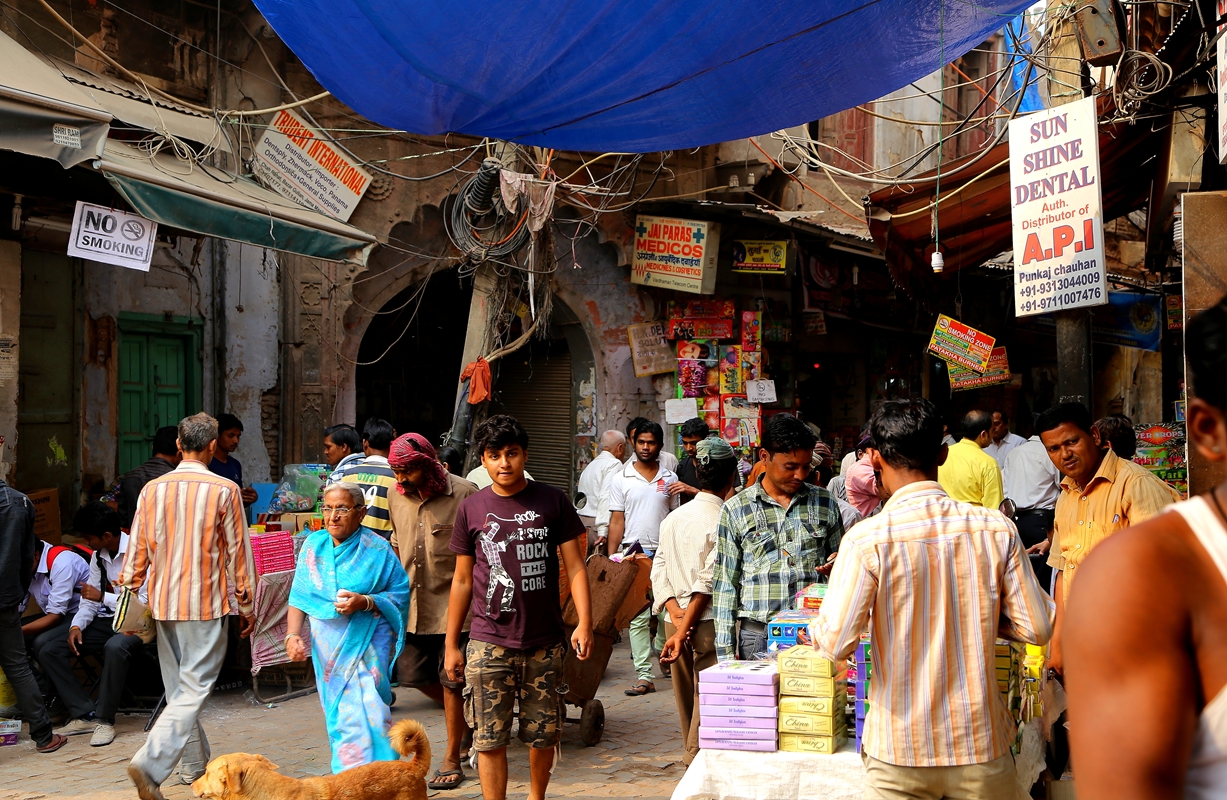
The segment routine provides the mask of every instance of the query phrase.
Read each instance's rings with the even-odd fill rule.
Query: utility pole
[[[1046,27],[1050,32],[1046,60],[1048,69],[1045,77],[1047,93],[1051,105],[1056,106],[1082,99],[1082,55],[1075,29],[1074,17],[1069,11],[1078,5],[1077,0],[1071,4],[1069,0],[1046,0]],[[1083,403],[1090,409],[1092,392],[1091,338],[1090,312],[1088,308],[1055,311],[1057,363],[1057,388],[1058,402],[1074,401]]]

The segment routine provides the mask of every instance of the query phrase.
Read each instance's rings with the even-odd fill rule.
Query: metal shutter
[[[572,469],[574,412],[571,407],[571,358],[564,341],[554,341],[549,348],[539,345],[521,350],[504,359],[493,387],[494,398],[490,410],[491,414],[508,414],[518,419],[529,435],[529,456],[527,470],[535,480],[554,486],[571,495],[574,488]]]

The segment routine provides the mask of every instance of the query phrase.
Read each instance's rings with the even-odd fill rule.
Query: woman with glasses
[[[386,738],[391,721],[389,673],[402,645],[407,618],[410,589],[407,574],[387,541],[361,524],[366,511],[363,490],[356,484],[342,481],[326,488],[323,509],[325,528],[310,535],[300,552],[289,600],[286,652],[293,661],[307,660],[307,647],[301,634],[305,618],[310,618],[311,648],[320,700],[325,713],[334,773],[376,761],[400,759]]]

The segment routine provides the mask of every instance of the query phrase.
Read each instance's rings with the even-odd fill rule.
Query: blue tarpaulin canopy
[[[734,140],[806,123],[882,96],[940,68],[943,48],[948,63],[983,41],[1031,3],[1025,0],[589,0],[255,0],[266,19],[327,90],[361,114],[382,125],[421,134],[464,133],[568,150],[653,152]]]

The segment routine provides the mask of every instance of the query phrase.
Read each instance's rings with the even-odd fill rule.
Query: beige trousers
[[[689,765],[699,751],[699,733],[700,721],[698,691],[698,672],[717,663],[714,622],[708,620],[697,623],[693,630],[690,642],[683,650],[679,659],[673,663],[671,672],[673,686],[685,751],[684,764]],[[667,637],[672,637],[677,631],[671,623],[665,622],[665,630]]]
[[[865,770],[865,800],[1014,800],[1018,795],[1014,758],[1010,752],[990,762],[969,765],[942,767],[909,767],[892,765],[863,755]]]

